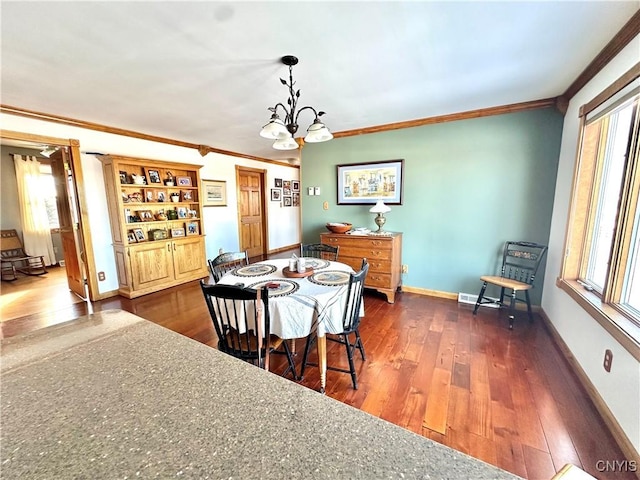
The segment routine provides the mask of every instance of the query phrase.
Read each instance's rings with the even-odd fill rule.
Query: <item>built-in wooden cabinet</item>
[[[183,283],[208,276],[203,232],[199,166],[186,164],[119,156],[106,155],[102,157],[112,235],[118,275],[119,294],[132,298]]]
[[[366,258],[369,264],[369,271],[365,281],[365,287],[374,289],[385,294],[389,303],[395,303],[395,293],[401,284],[402,233],[395,232],[387,235],[356,235],[329,233],[320,234],[321,243],[334,246],[339,246],[339,261],[349,265],[356,271],[360,271],[362,259]]]

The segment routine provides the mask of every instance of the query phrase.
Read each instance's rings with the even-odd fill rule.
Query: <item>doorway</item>
[[[246,251],[249,257],[263,255],[268,251],[267,238],[267,228],[265,196],[265,182],[266,170],[236,166],[239,235],[240,251]]]
[[[83,192],[78,191],[79,180],[82,176],[80,162],[79,141],[70,139],[62,139],[0,130],[0,143],[3,147],[3,151],[18,147],[32,151],[27,155],[43,156],[38,154],[47,146],[57,148],[59,154],[53,156],[52,168],[57,162],[57,173],[52,172],[60,188],[56,205],[61,223],[60,228],[62,239],[63,266],[47,268],[53,274],[17,280],[10,285],[3,281],[3,319],[5,321],[5,314],[40,315],[53,309],[67,308],[82,302],[86,302],[87,306],[84,311],[91,310],[90,301],[96,299],[97,291],[97,281],[93,276],[87,260],[94,258],[90,239],[83,233],[88,232],[88,225],[83,216],[82,204],[84,203]],[[9,310],[4,303],[20,302],[26,308]],[[41,298],[49,300],[42,303]]]

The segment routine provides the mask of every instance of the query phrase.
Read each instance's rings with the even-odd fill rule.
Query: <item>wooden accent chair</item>
[[[15,229],[9,230],[0,230],[0,237],[1,275],[2,280],[12,281],[17,279],[17,272],[29,275],[42,275],[47,273],[43,256],[36,256],[28,255],[25,251],[22,242]]]
[[[511,290],[509,309],[509,329],[512,329],[515,316],[516,302],[526,302],[529,320],[533,321],[529,292],[533,285],[538,268],[547,250],[547,246],[529,242],[507,241],[504,246],[501,270],[499,276],[481,276],[483,284],[473,311],[474,316],[480,305],[488,303],[497,304],[502,308],[504,304],[505,289]],[[500,296],[498,300],[485,297],[485,291],[489,284],[494,285],[500,288]],[[525,299],[516,297],[519,292],[524,292]]]
[[[294,379],[297,379],[292,355],[288,343],[277,336],[270,333],[269,297],[266,291],[259,290],[232,285],[210,285],[201,280],[201,288],[218,337],[218,350],[258,366],[269,371],[269,358],[271,353],[282,353],[286,355],[288,360],[288,367],[282,372],[283,377],[290,371]]]
[[[356,373],[353,356],[356,349],[360,351],[362,360],[366,361],[364,348],[359,331],[359,326],[361,318],[359,314],[363,298],[363,289],[366,276],[370,267],[365,257],[362,262],[362,267],[359,272],[351,274],[348,285],[347,300],[343,314],[343,331],[338,334],[328,334],[326,339],[345,345],[349,366],[349,370],[327,365],[327,369],[345,373],[350,373],[352,380],[353,388],[357,390],[357,382]],[[318,365],[314,363],[307,362],[310,348],[312,344],[317,338],[317,334],[308,336],[306,343],[301,368],[300,377],[302,379],[306,365]],[[352,344],[349,337],[354,334],[354,341]]]
[[[306,257],[319,258],[332,261],[337,261],[339,252],[339,246],[334,246],[322,244],[301,244],[301,256]]]
[[[219,255],[214,260],[208,260],[209,268],[215,282],[218,283],[224,274],[238,267],[249,265],[248,255],[246,251],[244,252],[226,252]]]

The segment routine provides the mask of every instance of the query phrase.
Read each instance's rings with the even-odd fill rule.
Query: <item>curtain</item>
[[[35,156],[24,156],[13,154],[17,181],[18,195],[22,224],[24,249],[27,254],[36,256],[43,255],[46,266],[56,264],[56,259],[51,235],[45,200],[41,192],[48,190],[42,186],[42,180],[40,172],[40,165]]]

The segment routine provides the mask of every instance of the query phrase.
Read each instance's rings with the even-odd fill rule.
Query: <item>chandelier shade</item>
[[[277,150],[294,150],[298,148],[298,144],[295,140],[292,135],[287,132],[286,136],[283,135],[282,137],[277,139],[273,144],[273,148]]]
[[[293,89],[295,84],[292,74],[292,67],[298,63],[298,57],[287,55],[281,58],[282,63],[289,67],[289,81],[280,78],[281,83],[289,89],[289,97],[286,102],[287,106],[280,102],[268,109],[272,114],[268,123],[261,128],[260,137],[276,140],[273,145],[273,149],[284,150],[298,149],[299,145],[293,137],[298,130],[298,117],[304,110],[310,110],[314,115],[313,123],[308,127],[304,142],[315,143],[331,140],[333,136],[327,127],[319,118],[326,113],[308,105],[297,110],[297,105],[301,92]],[[284,112],[284,121],[279,117],[278,112]]]
[[[331,140],[333,136],[326,126],[316,118],[313,123],[307,130],[307,134],[304,138],[305,142],[312,143],[317,143],[326,141]]]
[[[261,137],[269,139],[277,139],[285,135],[289,135],[289,132],[284,124],[277,114],[274,113],[271,117],[270,122],[264,125],[260,133]]]

